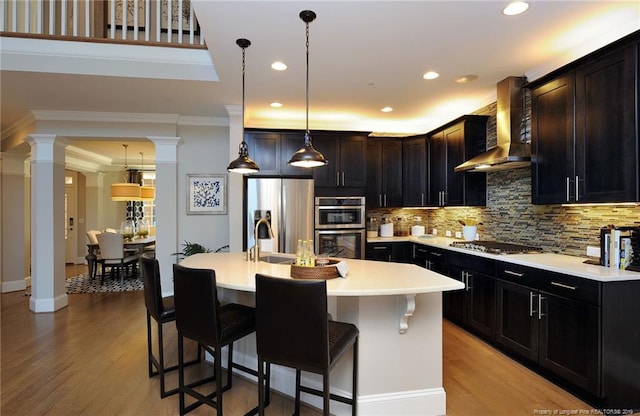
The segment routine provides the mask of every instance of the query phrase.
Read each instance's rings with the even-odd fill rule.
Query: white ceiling
[[[305,128],[305,26],[298,16],[301,10],[314,10],[318,17],[310,26],[310,128],[408,133],[425,132],[465,113],[473,111],[495,100],[495,83],[509,75],[527,75],[531,80],[640,28],[640,1],[531,1],[530,10],[521,16],[507,17],[500,13],[507,1],[218,1],[191,0],[198,18],[220,81],[150,79],[3,70],[0,78],[3,132],[31,110],[53,110],[174,114],[201,117],[229,117],[224,105],[239,105],[241,101],[241,49],[234,43],[238,37],[248,38],[253,43],[246,51],[246,127]],[[91,149],[117,159],[123,156],[122,141],[102,141]],[[454,79],[467,74],[479,75],[477,80],[467,84],[455,84]],[[286,72],[270,70],[270,63],[280,59],[290,67]],[[441,73],[437,80],[427,81],[420,76],[429,69]],[[268,107],[271,101],[281,101],[284,106],[278,110]],[[385,105],[395,108],[391,113],[379,112]],[[75,142],[77,146],[89,148],[89,142]],[[129,157],[139,158],[138,153],[129,151]]]

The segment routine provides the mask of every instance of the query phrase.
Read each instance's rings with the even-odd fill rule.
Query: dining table
[[[156,236],[146,236],[148,237],[140,238],[126,239],[123,243],[125,251],[136,254],[142,254],[145,248],[156,243]],[[88,270],[92,278],[95,277],[97,270],[97,252],[99,249],[99,244],[95,243],[88,243],[87,246],[88,252],[85,258],[87,260]]]

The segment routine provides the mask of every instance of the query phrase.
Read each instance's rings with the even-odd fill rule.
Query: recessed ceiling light
[[[470,75],[465,75],[460,77],[455,80],[456,83],[462,84],[471,82],[477,79],[478,79],[478,75],[472,74],[468,74]]]
[[[382,112],[388,113],[386,112],[392,112],[393,110],[393,108],[391,107],[385,107],[380,110]]]
[[[423,76],[424,79],[429,80],[435,79],[439,77],[439,73],[438,73],[434,71],[427,71]]]
[[[282,62],[278,61],[275,62],[271,64],[271,68],[277,71],[283,71],[287,69],[288,68],[286,64]]]
[[[509,16],[518,15],[525,12],[529,8],[529,4],[527,2],[521,1],[516,1],[512,2],[504,8],[502,13],[505,15]]]
[[[274,102],[270,103],[270,106],[274,108],[278,108],[282,107],[282,103],[278,102]]]

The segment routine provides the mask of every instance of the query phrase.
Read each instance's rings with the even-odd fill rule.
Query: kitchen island
[[[360,329],[359,350],[359,382],[357,399],[360,414],[373,415],[393,415],[404,414],[441,415],[446,413],[446,395],[443,387],[442,362],[442,292],[463,289],[464,285],[458,281],[414,265],[348,259],[348,277],[327,280],[330,313],[334,319],[355,324]],[[204,253],[191,256],[180,262],[185,267],[214,269],[222,300],[254,305],[255,273],[289,278],[290,265],[283,262],[280,254],[279,263],[245,261],[245,253]],[[350,358],[340,362],[331,374],[331,391],[351,395]],[[234,345],[234,361],[252,368],[256,368],[255,338],[252,334]],[[275,365],[272,371],[272,388],[290,396],[294,396],[295,372]],[[350,406],[332,401],[332,414],[351,414]],[[313,374],[305,373],[303,382],[321,388],[321,379]],[[320,407],[320,401],[316,397],[303,394],[303,400]]]

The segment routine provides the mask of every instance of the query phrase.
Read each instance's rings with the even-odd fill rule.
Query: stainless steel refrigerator
[[[244,251],[255,244],[255,225],[262,218],[268,218],[275,238],[269,242],[268,228],[262,223],[258,229],[258,239],[260,243],[261,250],[286,253],[296,253],[298,239],[313,240],[314,226],[314,179],[266,178],[245,177],[244,207]]]

